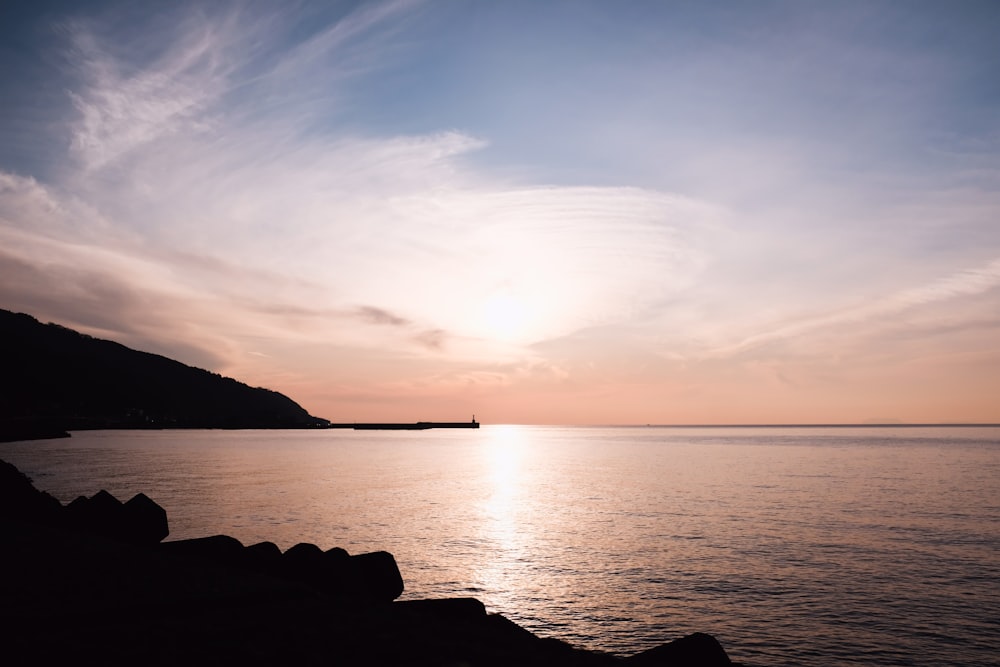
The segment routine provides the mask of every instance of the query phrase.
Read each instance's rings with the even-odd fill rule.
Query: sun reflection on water
[[[528,450],[528,442],[523,427],[505,425],[491,427],[483,451],[483,464],[491,481],[491,488],[481,508],[480,538],[487,547],[475,575],[476,586],[486,593],[486,597],[496,600],[504,598],[506,592],[516,588],[516,564],[525,562],[526,548],[531,539],[530,531],[525,530],[524,515],[526,511],[524,490],[525,478],[525,457]]]
[[[488,516],[497,521],[509,521],[516,510],[516,502],[520,485],[521,465],[526,444],[523,428],[505,425],[490,429],[489,437],[485,445],[486,463],[489,467],[492,484],[491,494],[487,504]]]

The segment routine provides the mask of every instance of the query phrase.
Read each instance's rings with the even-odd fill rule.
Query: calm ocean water
[[[717,636],[733,659],[756,665],[1000,665],[1000,428],[625,428],[485,426],[481,430],[402,432],[306,431],[78,431],[71,439],[0,444],[0,454],[63,502],[105,488],[123,500],[142,490],[168,510],[172,539],[225,533],[249,544],[269,539],[285,549],[301,541],[362,552],[387,549],[396,556],[410,597],[474,596],[532,631],[589,648],[626,655],[697,630]]]

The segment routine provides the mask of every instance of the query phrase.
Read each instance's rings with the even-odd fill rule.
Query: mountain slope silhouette
[[[95,338],[56,324],[42,324],[31,316],[0,309],[0,425],[40,425],[67,430],[98,428],[299,428],[323,426],[327,421],[313,416],[287,396],[267,389],[251,387],[238,381],[155,354],[137,351],[111,341]]]

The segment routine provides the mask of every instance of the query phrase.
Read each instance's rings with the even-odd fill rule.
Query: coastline
[[[0,420],[0,443],[9,442],[63,438],[71,437],[69,430],[64,428],[62,424],[41,420]]]

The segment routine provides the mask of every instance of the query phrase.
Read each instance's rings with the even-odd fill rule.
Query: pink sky
[[[736,4],[727,11],[662,4],[623,14],[602,3],[508,4],[387,2],[339,14],[320,2],[304,14],[234,5],[179,5],[157,17],[119,15],[111,4],[91,3],[60,14],[25,11],[11,16],[11,64],[0,76],[0,306],[286,393],[316,415],[337,421],[479,418],[484,423],[673,423],[1000,422],[1000,102],[995,93],[998,12],[844,4],[828,7],[791,3],[778,13]]]

